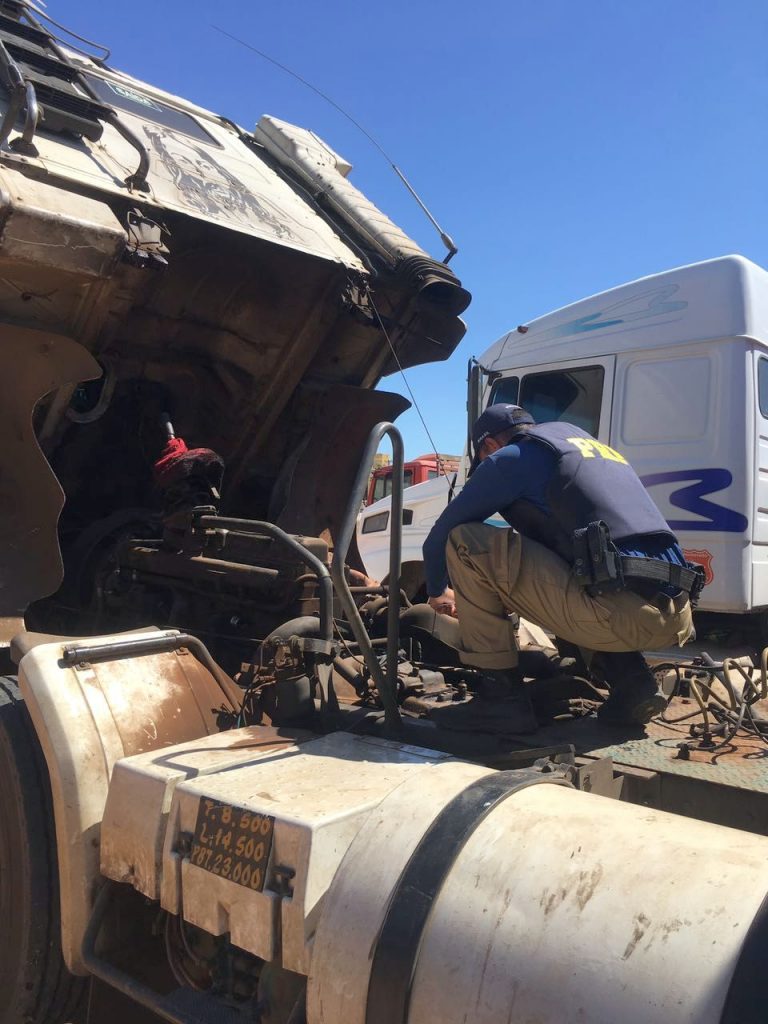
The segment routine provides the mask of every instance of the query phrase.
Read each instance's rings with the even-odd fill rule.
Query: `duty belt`
[[[689,563],[683,566],[659,559],[621,555],[611,538],[607,525],[601,521],[594,521],[584,528],[574,531],[573,538],[574,561],[573,572],[576,579],[593,596],[632,587],[633,583],[655,583],[659,589],[670,587],[689,594],[692,606],[697,602],[706,580],[703,567]]]
[[[623,577],[654,582],[681,590],[689,594],[692,601],[697,601],[704,584],[704,567],[690,564],[684,566],[657,559],[628,556],[620,556],[619,560]]]

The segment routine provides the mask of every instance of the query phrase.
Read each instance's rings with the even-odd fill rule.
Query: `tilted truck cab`
[[[36,5],[0,0],[0,354],[0,641],[18,671],[0,682],[0,1024],[100,1024],[114,1020],[117,996],[171,1024],[490,1024],[518,1018],[550,1024],[763,1024],[760,968],[766,943],[767,786],[749,776],[759,739],[724,774],[696,748],[685,762],[653,738],[597,735],[582,706],[601,694],[576,680],[578,706],[532,739],[514,735],[501,700],[483,697],[483,674],[460,663],[451,622],[434,623],[426,606],[401,608],[399,530],[391,537],[389,587],[374,586],[354,568],[353,529],[379,441],[389,434],[394,451],[393,504],[399,522],[403,451],[393,419],[404,400],[372,389],[391,367],[447,358],[461,338],[468,294],[449,268],[423,252],[348,182],[349,165],[311,132],[265,117],[253,132],[109,68],[103,55],[64,50]],[[768,698],[766,669],[754,692]],[[751,715],[758,698],[743,684]]]

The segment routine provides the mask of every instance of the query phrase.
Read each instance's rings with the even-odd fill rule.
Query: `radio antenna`
[[[443,244],[449,250],[442,263],[448,264],[458,250],[452,238],[442,228],[402,171],[392,159],[379,142],[353,116],[331,97],[292,69],[251,44],[216,25],[211,25],[214,30],[257,55],[292,77],[326,101],[362,133],[384,158],[413,198],[437,232]]]

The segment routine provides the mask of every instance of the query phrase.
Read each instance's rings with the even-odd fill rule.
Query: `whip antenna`
[[[211,25],[213,29],[234,42],[249,50],[295,79],[327,102],[361,132],[386,160],[399,179],[417,203],[438,234],[443,244],[449,250],[443,261],[446,265],[459,250],[450,235],[445,232],[399,167],[395,163],[382,146],[353,116],[331,97],[292,69],[251,44],[216,25]]]

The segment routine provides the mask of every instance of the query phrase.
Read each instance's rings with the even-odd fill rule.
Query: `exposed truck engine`
[[[768,693],[768,671],[730,660],[680,669],[666,720],[636,734],[598,729],[589,713],[604,697],[593,683],[562,670],[544,639],[535,653],[554,669],[533,685],[541,730],[521,737],[479,672],[459,664],[455,624],[400,593],[400,529],[392,529],[387,586],[365,577],[354,551],[355,523],[378,445],[387,436],[393,447],[392,522],[402,521],[403,448],[394,420],[406,402],[373,387],[391,368],[447,358],[462,338],[469,295],[447,265],[428,256],[349,182],[350,165],[312,132],[263,116],[253,132],[111,69],[103,52],[64,47],[35,5],[1,0],[0,306],[3,364],[0,385],[0,635],[8,673],[0,687],[0,1024],[101,1024],[128,1007],[126,1019],[194,1024],[489,1024],[506,1021],[743,1024],[766,1020],[759,967],[768,940],[768,844],[762,734],[725,730],[727,748],[687,723],[694,694],[717,695],[734,719],[758,721]]]

